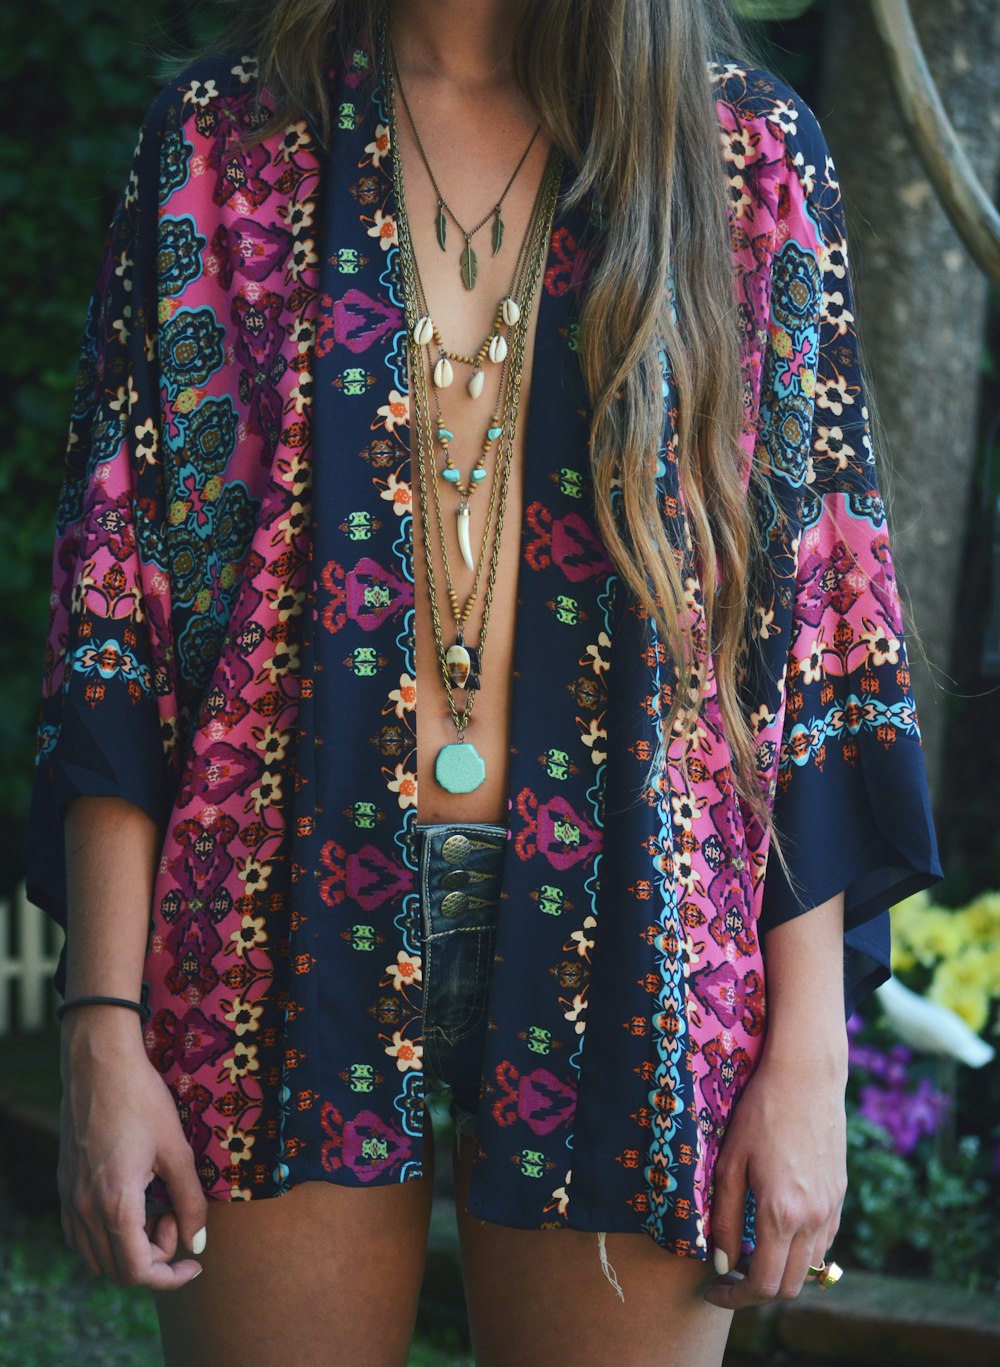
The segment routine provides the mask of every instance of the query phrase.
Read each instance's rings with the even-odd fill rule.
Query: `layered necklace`
[[[387,24],[383,33],[386,62],[386,90],[397,209],[397,227],[410,349],[409,358],[423,548],[436,654],[458,740],[440,749],[435,761],[435,779],[447,792],[472,792],[485,781],[487,766],[473,743],[466,738],[476,693],[482,687],[482,663],[499,561],[504,516],[510,484],[527,334],[533,300],[545,259],[561,178],[561,156],[552,149],[519,251],[507,294],[498,303],[490,332],[474,356],[448,350],[432,317],[420,275],[407,215],[394,100],[396,88],[414,127],[398,78]],[[487,360],[497,378],[496,397],[478,458],[465,482],[450,453],[454,437],[445,420],[440,397],[453,384],[455,364],[472,370],[466,388],[474,400],[484,392]],[[442,496],[452,489],[458,497],[455,527],[459,551],[475,579],[464,603],[460,603],[452,580]],[[469,500],[487,477],[487,459],[496,447],[485,530],[477,558],[472,555]],[[448,605],[454,628],[454,640],[446,644],[442,625],[432,546],[432,523],[428,481],[431,485],[436,529],[440,543]],[[465,628],[477,601],[488,559],[479,644],[466,643]],[[427,165],[439,203],[437,238],[443,247],[442,207],[447,208]],[[460,712],[454,694],[466,690],[466,703]],[[494,227],[494,250],[498,250],[503,233]],[[513,175],[495,211],[499,221],[499,208],[514,179]],[[436,447],[442,452],[441,469],[436,471]],[[478,228],[466,235],[466,251],[471,251],[471,237]],[[463,281],[469,289],[471,284],[463,267]],[[526,159],[530,143],[514,175]]]
[[[497,255],[503,243],[505,225],[502,215],[503,204],[516,178],[527,159],[541,129],[541,124],[537,125],[522,155],[494,207],[471,229],[465,228],[445,199],[442,193],[424,148],[398,72],[394,65],[393,74],[398,92],[412,130],[415,142],[437,198],[437,209],[435,221],[435,234],[441,251],[447,251],[447,224],[449,217],[462,235],[465,244],[460,257],[461,278],[467,290],[475,288],[478,275],[478,259],[471,240],[493,218],[491,239],[492,255]]]

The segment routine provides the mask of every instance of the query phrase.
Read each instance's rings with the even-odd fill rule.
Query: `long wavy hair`
[[[755,774],[752,734],[740,702],[739,677],[747,636],[755,542],[746,489],[746,458],[740,447],[744,401],[732,259],[719,131],[706,63],[715,55],[742,57],[745,43],[723,0],[534,0],[523,4],[514,53],[517,78],[553,141],[576,168],[568,202],[596,202],[602,207],[592,240],[592,267],[580,316],[580,359],[592,406],[590,454],[598,528],[620,577],[655,622],[676,666],[675,685],[663,690],[663,742],[688,726],[704,695],[710,654],[724,726],[733,753],[736,790],[766,825],[770,820]],[[262,84],[277,101],[275,123],[307,112],[323,131],[331,126],[328,61],[354,51],[360,34],[375,32],[387,0],[271,0],[243,10],[241,39],[259,56]],[[704,633],[693,625],[683,552],[657,509],[656,459],[663,432],[662,350],[668,356],[678,405],[677,456],[680,487],[703,594]],[[620,486],[620,513],[611,495]]]

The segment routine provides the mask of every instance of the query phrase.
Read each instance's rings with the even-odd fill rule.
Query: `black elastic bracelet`
[[[123,1007],[133,1010],[139,1014],[143,1024],[147,1022],[151,1015],[150,1009],[146,1004],[126,999],[107,996],[86,996],[63,1002],[56,1010],[56,1018],[60,1022],[67,1012],[78,1007],[93,1005],[107,1005]]]

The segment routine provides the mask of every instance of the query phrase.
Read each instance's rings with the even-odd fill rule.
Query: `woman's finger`
[[[710,1230],[713,1247],[713,1262],[716,1273],[722,1275],[735,1268],[741,1247],[747,1188],[745,1163],[735,1161],[727,1162],[721,1154],[715,1168]]]
[[[158,1247],[168,1260],[175,1256],[180,1245],[179,1231],[176,1215],[171,1211],[160,1211],[147,1220],[147,1227],[150,1240]]]
[[[102,1268],[90,1238],[89,1232],[85,1223],[80,1215],[73,1211],[68,1215],[72,1229],[72,1246],[81,1258],[90,1274],[95,1277],[102,1276]]]
[[[826,1226],[820,1238],[814,1242],[813,1255],[810,1260],[811,1267],[821,1268],[826,1262],[833,1260],[836,1237],[840,1226],[840,1209]],[[814,1281],[814,1277],[810,1276],[809,1280]]]
[[[178,1289],[199,1274],[202,1269],[192,1258],[171,1262],[177,1241],[175,1232],[164,1235],[164,1247],[148,1235],[144,1193],[137,1188],[134,1193],[120,1200],[107,1215],[101,1233],[106,1237],[110,1256],[114,1262],[114,1280],[124,1285],[141,1286],[160,1291]]]
[[[181,1245],[197,1255],[204,1251],[206,1240],[207,1201],[198,1176],[193,1152],[185,1139],[160,1156],[156,1170],[165,1182],[177,1223]]]
[[[791,1241],[783,1275],[777,1295],[783,1299],[790,1299],[799,1295],[805,1282],[815,1247],[816,1238],[814,1232],[802,1230]]]
[[[153,1263],[166,1260],[161,1251],[155,1248],[146,1234],[144,1193],[137,1189],[121,1196],[112,1208],[105,1213],[105,1225],[116,1269],[116,1280],[124,1285],[147,1285],[149,1271]]]
[[[758,1232],[757,1244],[749,1262],[746,1277],[734,1271],[712,1282],[704,1297],[706,1301],[724,1308],[736,1310],[771,1301],[778,1295],[787,1263],[790,1240],[788,1234],[783,1234],[773,1229]]]

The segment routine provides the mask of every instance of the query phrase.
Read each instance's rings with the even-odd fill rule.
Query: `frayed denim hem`
[[[603,1273],[614,1289],[620,1300],[624,1302],[624,1294],[614,1269],[608,1259],[606,1247],[606,1232],[602,1231],[597,1234],[599,1256]]]

